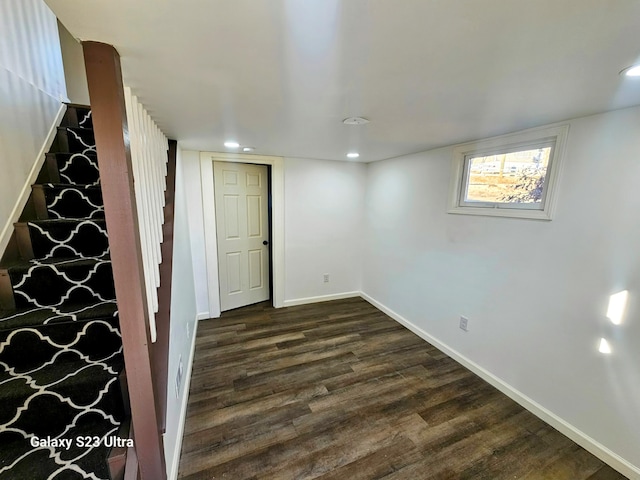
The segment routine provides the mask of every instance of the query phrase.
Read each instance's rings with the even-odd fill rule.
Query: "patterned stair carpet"
[[[0,314],[0,480],[24,480],[110,479],[107,457],[126,415],[122,394],[123,357],[97,162],[90,113],[88,109],[69,107],[64,125],[74,125],[61,127],[43,168],[45,183],[33,186],[33,198],[47,209],[38,218],[15,224],[29,244],[27,257],[3,266],[10,279],[16,309]]]

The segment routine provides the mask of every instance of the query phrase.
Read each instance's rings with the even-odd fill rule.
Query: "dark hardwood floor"
[[[609,480],[625,478],[463,367],[360,298],[276,310],[264,303],[225,313],[220,319],[203,321],[199,325],[179,474],[180,479],[337,479],[343,480],[364,479],[406,480],[429,479],[498,479]]]

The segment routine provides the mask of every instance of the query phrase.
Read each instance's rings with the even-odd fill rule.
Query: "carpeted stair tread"
[[[16,224],[20,253],[26,260],[16,260],[11,264],[3,264],[3,275],[8,275],[6,288],[12,288],[14,310],[0,312],[0,480],[34,479],[65,480],[81,479],[110,480],[107,457],[127,415],[123,401],[123,350],[115,295],[91,114],[90,108],[70,105],[38,179],[44,182],[33,186],[32,209],[22,218],[42,218]],[[35,437],[64,439],[68,444],[32,445],[30,440]],[[85,446],[90,437],[96,445]]]
[[[90,107],[74,106],[77,122],[77,126],[91,129],[93,128],[92,117],[92,113]]]
[[[115,299],[111,263],[109,259],[54,259],[33,260],[16,264],[8,268],[8,272],[14,293],[16,308],[24,308],[29,306],[48,307],[61,305],[66,302],[71,304],[76,303],[95,302]]]
[[[50,399],[56,404],[64,405],[74,411],[85,408],[93,408],[102,403],[111,390],[110,385],[116,381],[123,367],[122,354],[120,349],[104,360],[92,360],[74,350],[60,351],[32,360],[29,364],[25,363],[19,371],[13,367],[9,372],[5,366],[0,367],[1,375],[4,384],[12,384],[11,388],[0,389],[0,427],[7,426],[16,415],[18,408],[25,408],[37,416],[37,410],[25,405],[39,397],[38,405],[46,405]],[[112,408],[111,413],[122,415],[119,410],[114,413]],[[0,354],[4,358],[11,356]],[[120,394],[115,389],[116,397]]]
[[[78,322],[95,319],[117,319],[117,305],[115,300],[86,302],[71,304],[66,303],[57,307],[30,307],[12,311],[6,311],[0,312],[0,331],[21,328],[44,325],[54,325],[59,323]]]
[[[12,329],[0,330],[0,359],[15,371],[29,370],[31,365],[52,360],[58,353],[74,351],[92,361],[104,361],[120,351],[122,344],[118,317],[99,318],[73,322],[26,326]]]
[[[58,127],[58,137],[64,139],[63,141],[59,141],[59,147],[57,151],[67,153],[76,153],[80,152],[85,153],[91,151],[95,152],[95,142],[94,133],[92,128],[78,127],[72,127],[66,126],[64,127]]]
[[[29,230],[33,252],[36,258],[71,258],[104,257],[108,255],[109,249],[105,219],[52,219],[31,221],[18,225],[25,225]]]
[[[113,437],[117,434],[119,426],[103,418],[98,412],[89,412],[77,417],[74,427],[58,437],[67,441],[63,446],[32,446],[22,433],[10,431],[0,432],[0,466],[0,480],[17,480],[21,479],[38,480],[42,479],[61,480],[69,480],[93,478],[100,480],[109,480],[110,476],[107,461]]]
[[[59,183],[63,184],[80,185],[99,185],[99,172],[97,158],[97,154],[93,151],[88,151],[84,153],[78,152],[74,153],[64,152],[50,153],[46,155],[50,158],[53,158],[58,171]]]
[[[43,191],[47,210],[50,218],[104,218],[104,207],[101,190],[100,186],[90,185],[74,185],[49,183],[39,186]]]
[[[0,431],[11,429],[39,436],[57,436],[63,434],[79,415],[92,411],[99,412],[102,417],[110,419],[114,426],[122,421],[124,414],[121,398],[119,376],[123,369],[122,353],[120,348],[109,357],[100,361],[90,359],[74,350],[43,353],[41,357],[24,364],[19,372],[16,368],[9,369],[0,362],[0,380],[4,388],[0,389]],[[3,358],[10,357],[10,353]]]

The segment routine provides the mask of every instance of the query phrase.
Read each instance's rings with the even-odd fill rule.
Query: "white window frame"
[[[542,220],[551,220],[554,212],[556,201],[558,180],[568,133],[569,125],[559,125],[531,129],[506,135],[481,140],[458,145],[453,148],[452,171],[448,212],[454,214],[508,217]],[[474,202],[464,201],[465,197],[470,165],[467,159],[474,157],[508,153],[536,148],[552,146],[547,170],[542,198],[540,203]]]

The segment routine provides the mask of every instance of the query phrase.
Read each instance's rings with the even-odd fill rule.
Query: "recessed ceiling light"
[[[359,153],[353,152],[349,153],[347,155],[348,158],[357,158],[359,157]]]
[[[343,120],[343,123],[349,125],[361,125],[369,123],[369,120],[365,118],[361,117],[348,117]]]
[[[640,65],[635,65],[627,67],[620,72],[620,75],[622,75],[630,77],[640,77]]]
[[[228,148],[237,148],[241,145],[237,142],[233,141],[226,141],[225,143],[224,141],[224,146]]]
[[[242,151],[243,150],[245,152],[250,152],[254,150],[256,148],[252,147],[243,147]]]

